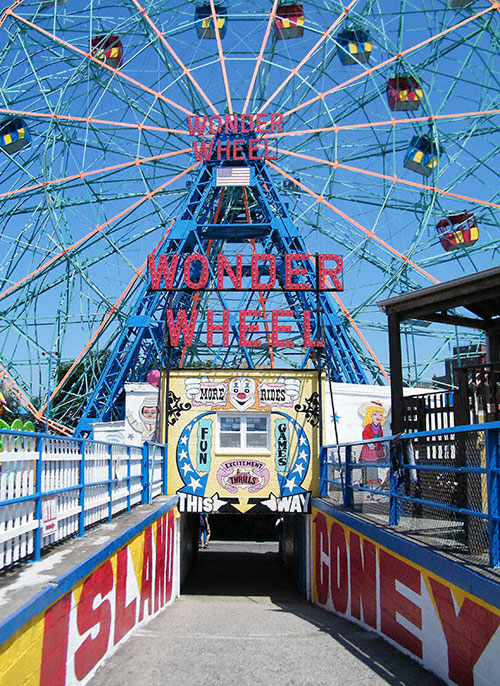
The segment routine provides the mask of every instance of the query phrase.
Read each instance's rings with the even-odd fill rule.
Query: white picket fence
[[[31,556],[39,560],[42,548],[73,535],[83,535],[85,528],[98,522],[111,520],[113,516],[143,502],[148,502],[164,491],[164,446],[145,444],[144,448],[37,434],[0,430],[0,569]]]

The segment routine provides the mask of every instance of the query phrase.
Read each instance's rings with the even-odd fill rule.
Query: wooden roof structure
[[[392,427],[394,434],[402,430],[402,390],[403,386],[400,323],[406,320],[415,319],[477,329],[485,331],[487,343],[487,362],[500,362],[500,267],[495,267],[487,270],[379,301],[377,305],[388,315],[389,348],[391,377]]]

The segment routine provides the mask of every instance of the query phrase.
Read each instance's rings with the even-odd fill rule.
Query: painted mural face
[[[229,392],[229,401],[238,411],[244,411],[251,407],[256,402],[256,383],[254,379],[246,377],[239,377],[231,380]]]

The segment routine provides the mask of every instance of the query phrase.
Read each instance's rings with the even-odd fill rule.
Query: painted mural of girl
[[[360,408],[360,413],[363,417],[363,422],[362,440],[368,440],[383,437],[383,426],[389,411],[378,401],[371,401],[363,404]],[[369,443],[362,446],[359,458],[359,462],[373,465],[379,462],[383,462],[385,458],[384,444],[380,442],[375,443]],[[378,468],[374,467],[367,468],[362,470],[361,480],[364,485],[375,486],[380,486],[382,482],[378,475]]]

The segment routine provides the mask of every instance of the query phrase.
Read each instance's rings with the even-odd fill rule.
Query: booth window
[[[243,414],[224,414],[218,415],[218,448],[224,451],[231,450],[252,451],[269,451],[269,415],[253,413]]]

